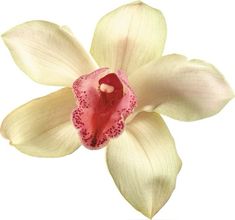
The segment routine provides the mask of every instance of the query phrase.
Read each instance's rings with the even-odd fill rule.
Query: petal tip
[[[141,1],[139,0],[135,0],[137,1],[133,1],[133,2],[129,4],[132,5],[138,5],[145,4]]]
[[[2,40],[6,46],[8,45],[7,38],[8,40],[8,35],[10,31],[8,31],[2,34],[1,35]]]
[[[2,129],[2,124],[0,128],[0,133],[3,138],[8,139],[6,134],[3,128]]]
[[[1,33],[1,37],[3,41],[5,41],[6,33],[6,32],[2,34]]]

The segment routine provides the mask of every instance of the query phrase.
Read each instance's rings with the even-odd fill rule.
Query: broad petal
[[[120,7],[104,16],[97,25],[91,48],[91,53],[99,65],[100,66],[109,67],[114,71],[119,69],[122,70],[128,74],[132,74],[133,71],[153,59],[159,58],[162,53],[166,36],[166,26],[164,18],[160,11],[149,6],[137,0],[136,2]]]
[[[93,60],[76,39],[64,28],[52,23],[45,21],[31,21],[19,25],[2,35],[3,40],[10,51],[13,58],[18,67],[36,82],[49,85],[54,85],[71,86],[74,80],[79,77],[79,76],[90,72],[97,68],[97,67]]]
[[[157,112],[171,117],[175,119],[187,121],[196,120],[211,116],[219,112],[228,102],[234,95],[231,89],[223,77],[215,67],[207,63],[200,60],[188,60],[185,56],[174,54],[163,57],[157,61],[153,61],[141,68],[132,75],[129,80],[137,96],[138,102],[137,112],[142,110],[151,111],[155,110]]]
[[[131,205],[146,216],[150,218],[154,216],[168,200],[172,193],[175,187],[176,179],[178,173],[181,167],[181,161],[176,151],[173,139],[163,120],[161,118],[157,113],[141,113],[136,117],[135,117],[127,127],[126,131],[119,137],[111,141],[107,149],[107,162],[109,170],[118,188],[122,194]]]
[[[71,89],[65,88],[44,97],[36,99],[16,109],[5,118],[1,126],[1,134],[11,141],[9,142],[22,152],[33,156],[46,157],[60,157],[71,153],[77,149],[80,145],[79,138],[71,120],[71,114],[75,105],[75,101]]]

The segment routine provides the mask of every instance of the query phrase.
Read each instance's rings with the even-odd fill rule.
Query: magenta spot
[[[76,80],[73,85],[73,91],[77,100],[77,107],[72,114],[72,120],[75,127],[78,131],[83,145],[90,149],[100,149],[106,144],[109,139],[119,136],[124,128],[124,121],[133,111],[136,106],[136,98],[132,90],[128,84],[127,78],[123,72],[118,71],[117,74],[109,72],[108,68],[101,68],[87,75],[85,75]],[[99,89],[102,84],[109,85],[112,89],[107,92]]]

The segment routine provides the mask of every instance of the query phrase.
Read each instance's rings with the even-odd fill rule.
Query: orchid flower
[[[200,60],[188,60],[185,56],[177,54],[162,56],[166,35],[166,24],[162,12],[138,1],[120,7],[104,16],[98,23],[94,35],[91,47],[90,54],[86,52],[69,29],[46,21],[30,21],[19,25],[2,35],[4,41],[18,67],[32,79],[38,83],[65,87],[51,94],[31,101],[11,112],[3,121],[1,127],[1,132],[17,149],[26,154],[41,157],[58,157],[70,154],[83,145],[89,149],[99,149],[106,146],[107,152],[107,165],[116,185],[121,193],[132,206],[151,219],[169,199],[175,187],[177,175],[181,167],[181,161],[177,153],[173,139],[160,114],[184,121],[192,121],[211,116],[219,112],[234,95],[231,89],[217,69],[212,65]]]

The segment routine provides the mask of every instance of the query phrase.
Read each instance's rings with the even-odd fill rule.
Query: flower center
[[[106,93],[112,93],[114,91],[114,87],[104,83],[103,82],[100,86],[100,88],[101,92]]]
[[[123,72],[119,71],[116,73],[109,73],[109,68],[102,68],[79,78],[73,83],[73,89],[77,102],[77,106],[72,115],[72,120],[74,125],[78,130],[79,135],[83,145],[90,149],[98,149],[104,146],[110,138],[114,138],[121,134],[124,128],[124,121],[133,111],[133,110],[136,105],[136,98],[127,81],[127,78]]]

